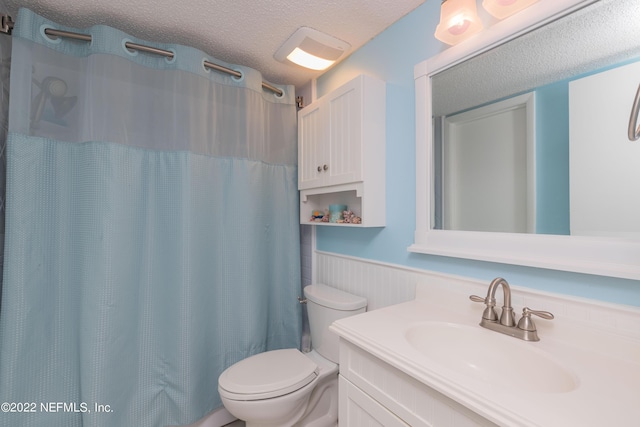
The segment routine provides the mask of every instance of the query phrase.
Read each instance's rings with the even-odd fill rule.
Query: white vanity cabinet
[[[339,408],[339,427],[400,426],[425,427],[496,427],[496,425],[460,404],[355,345],[341,338],[340,345]]]
[[[435,273],[416,285],[414,300],[371,310],[365,313],[336,320],[329,329],[340,338],[339,379],[339,425],[351,427],[369,426],[456,427],[488,426],[515,427],[567,427],[636,426],[640,417],[637,388],[640,383],[640,333],[637,327],[640,321],[640,308],[574,300],[563,296],[512,287],[512,300],[544,308],[555,307],[556,317],[553,322],[537,321],[540,342],[527,342],[483,328],[478,323],[484,309],[468,299],[469,295],[482,295],[488,286],[483,282]],[[605,327],[602,318],[611,318]],[[407,281],[415,280],[412,272]]]
[[[301,192],[301,223],[308,223],[313,210],[323,211],[331,204],[344,204],[363,220],[358,226],[385,226],[385,109],[386,85],[384,81],[365,75],[361,75],[319,99],[298,112],[298,187]],[[352,224],[314,223],[324,225],[348,225]]]

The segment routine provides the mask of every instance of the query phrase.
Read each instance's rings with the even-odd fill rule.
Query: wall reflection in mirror
[[[434,202],[433,223],[437,229],[521,233],[626,237],[640,237],[640,142],[629,139],[630,128],[638,129],[631,111],[640,81],[640,1],[621,0],[607,5],[594,4],[446,70],[432,77],[434,127]]]

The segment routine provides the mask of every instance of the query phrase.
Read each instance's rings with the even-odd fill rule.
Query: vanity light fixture
[[[438,40],[451,45],[456,44],[466,39],[479,32],[483,29],[482,23],[477,13],[476,0],[443,0],[441,6],[441,14],[440,21],[436,29],[435,36]]]
[[[350,44],[329,35],[308,27],[301,27],[287,39],[283,45],[274,53],[274,58],[282,62],[290,61],[306,68],[314,70],[323,70],[329,67],[345,54],[351,48]]]
[[[483,0],[482,6],[493,16],[499,19],[503,19],[516,13],[524,9],[537,2],[539,0]]]

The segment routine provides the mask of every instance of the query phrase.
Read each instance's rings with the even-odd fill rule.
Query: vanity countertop
[[[450,293],[424,285],[418,285],[415,300],[339,320],[330,329],[341,337],[495,423],[504,426],[542,426],[546,427],[589,426],[640,426],[640,341],[634,338],[586,327],[578,322],[570,325],[564,318],[551,321],[534,318],[541,340],[537,342],[527,342],[481,328],[479,323],[485,305],[472,302],[461,293]],[[494,334],[491,340],[510,340],[507,346],[519,346],[518,351],[532,351],[549,356],[573,376],[576,386],[571,391],[551,392],[539,391],[525,387],[507,386],[486,378],[479,379],[441,365],[411,345],[406,337],[406,332],[414,326],[434,321],[439,323],[461,325],[465,328],[478,328],[479,332]],[[521,308],[513,305],[518,318]],[[499,296],[498,307],[502,300]]]

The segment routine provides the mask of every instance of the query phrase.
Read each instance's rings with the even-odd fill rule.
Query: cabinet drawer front
[[[339,411],[339,427],[411,427],[363,392],[343,377],[339,376],[339,393],[341,401]]]

